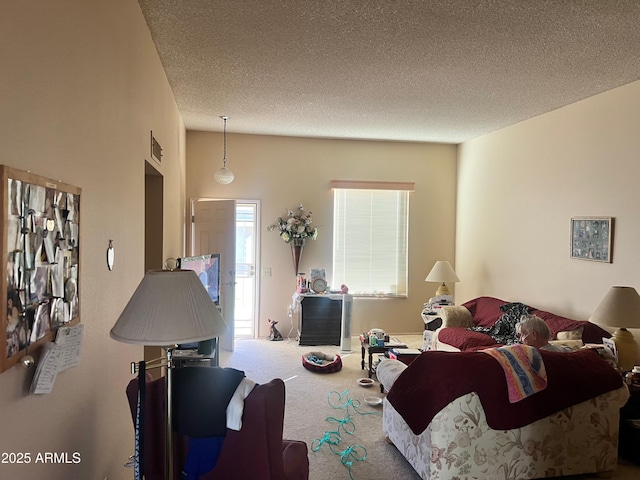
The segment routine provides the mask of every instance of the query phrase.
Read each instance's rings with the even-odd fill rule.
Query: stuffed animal
[[[273,341],[279,341],[283,340],[283,337],[276,327],[277,321],[273,321],[269,318],[270,330],[270,334],[268,338],[268,340]]]

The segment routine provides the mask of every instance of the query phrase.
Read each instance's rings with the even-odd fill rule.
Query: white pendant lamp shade
[[[227,168],[226,149],[227,151],[226,142],[226,126],[227,120],[231,117],[227,116],[220,116],[221,119],[223,119],[224,123],[223,141],[224,145],[223,156],[223,167],[214,174],[214,177],[217,183],[225,185],[230,183],[235,179],[233,172]]]
[[[219,336],[228,329],[217,307],[194,271],[188,270],[153,270],[147,272],[111,331],[110,336],[114,339],[121,342],[154,346],[162,346],[208,340]]]
[[[230,184],[234,179],[234,175],[232,171],[225,167],[223,167],[215,173],[214,177],[217,183],[222,184]]]

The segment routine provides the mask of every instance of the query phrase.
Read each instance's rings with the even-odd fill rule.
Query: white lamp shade
[[[437,261],[425,280],[427,282],[458,282],[460,281],[454,270],[448,261]]]
[[[147,272],[109,334],[113,339],[127,343],[155,346],[165,346],[211,339],[219,336],[227,330],[227,326],[216,306],[194,271],[188,270],[154,270]]]
[[[612,286],[589,319],[592,323],[617,328],[640,328],[640,296],[635,288],[626,286]]]

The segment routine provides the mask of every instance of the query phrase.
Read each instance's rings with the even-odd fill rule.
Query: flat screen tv
[[[207,254],[198,256],[184,257],[178,259],[178,268],[185,270],[194,270],[214,303],[219,306],[220,296],[220,287],[219,283],[220,273],[220,254]],[[204,354],[208,354],[212,353],[216,339],[212,339],[199,342],[178,345],[182,349],[198,349],[198,353]]]
[[[220,259],[220,254],[208,254],[199,256],[183,257],[178,259],[178,268],[185,270],[191,270],[195,271],[215,305],[219,305],[220,296],[219,287]]]

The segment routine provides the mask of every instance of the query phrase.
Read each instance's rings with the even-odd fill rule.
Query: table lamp
[[[172,410],[171,359],[173,349],[179,344],[208,340],[219,336],[228,329],[217,307],[194,271],[174,269],[175,270],[152,270],[147,272],[112,329],[110,333],[111,338],[126,343],[164,347],[166,354],[161,365],[166,367],[166,425],[165,478],[170,480],[173,476],[172,422]]]
[[[612,286],[591,316],[589,321],[599,325],[616,328],[613,334],[613,340],[616,346],[618,357],[618,366],[626,371],[631,371],[638,357],[639,347],[632,333],[626,329],[631,328],[640,328],[640,296],[635,288],[626,286]]]
[[[426,282],[436,282],[441,283],[436,292],[435,296],[450,295],[450,292],[448,288],[445,284],[445,282],[458,282],[460,281],[455,272],[448,261],[437,261],[426,278],[425,279]]]

